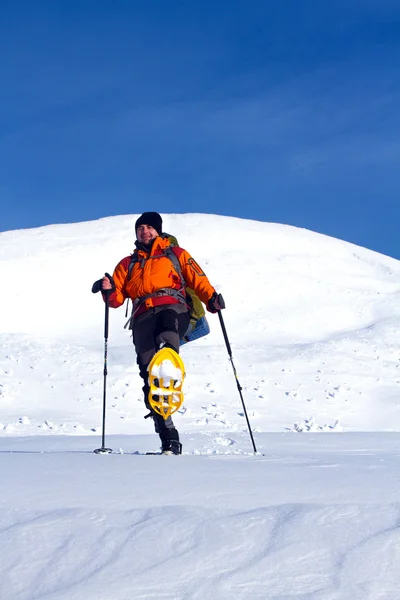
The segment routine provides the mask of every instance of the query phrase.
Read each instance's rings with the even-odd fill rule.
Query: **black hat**
[[[135,224],[135,233],[141,225],[147,225],[153,227],[160,236],[162,232],[162,217],[156,212],[145,212],[138,218]]]

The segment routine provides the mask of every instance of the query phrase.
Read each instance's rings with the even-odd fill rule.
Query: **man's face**
[[[148,225],[144,224],[145,225],[140,225],[137,230],[137,240],[141,243],[146,245],[148,244],[158,236],[158,234],[156,230],[152,227]]]

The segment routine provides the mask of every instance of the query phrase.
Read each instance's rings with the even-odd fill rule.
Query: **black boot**
[[[177,440],[164,440],[162,443],[161,451],[163,451],[160,453],[167,455],[178,455],[182,454],[182,444]]]

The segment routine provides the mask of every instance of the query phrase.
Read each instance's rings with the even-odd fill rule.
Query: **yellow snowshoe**
[[[149,402],[152,409],[166,419],[178,410],[183,403],[184,399],[182,388],[185,376],[185,369],[183,361],[177,352],[170,348],[161,348],[154,356],[148,367],[150,391],[148,397]]]

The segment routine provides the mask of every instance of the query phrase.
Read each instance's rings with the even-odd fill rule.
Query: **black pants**
[[[155,307],[148,310],[133,321],[133,341],[135,346],[140,374],[144,382],[143,388],[145,405],[151,411],[154,422],[155,430],[159,435],[162,443],[169,441],[179,441],[179,435],[170,416],[166,420],[160,415],[152,411],[148,399],[149,388],[147,368],[153,357],[163,343],[173,348],[179,354],[180,340],[186,332],[189,324],[189,313],[186,306],[182,304]]]

